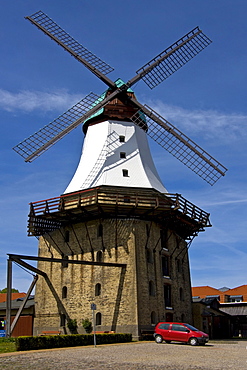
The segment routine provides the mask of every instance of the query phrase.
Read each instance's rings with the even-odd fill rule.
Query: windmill
[[[108,86],[108,91],[100,96],[90,93],[70,109],[52,122],[13,148],[19,154],[28,162],[32,161],[79,125],[98,113],[103,111],[104,117],[111,117],[131,121],[145,130],[150,137],[208,183],[212,185],[221,177],[225,175],[227,169],[209,154],[184,134],[177,128],[149,107],[138,102],[130,88],[141,79],[152,89],[165,80],[210,44],[211,40],[197,27],[184,36],[136,71],[136,75],[125,83],[120,80],[114,82],[106,76],[114,69],[89,51],[74,39],[43,12],[39,11],[26,18],[62,47]],[[119,107],[125,112],[119,116]],[[84,127],[84,133],[88,126],[88,122]]]
[[[180,68],[210,44],[211,40],[197,27],[162,52],[138,70],[133,78],[126,82],[119,79],[114,82],[107,76],[113,69],[75,40],[43,12],[39,11],[27,19],[62,47],[107,85],[107,90],[101,95],[90,93],[66,112],[49,124],[13,148],[27,162],[31,162],[83,122],[83,130],[86,135],[80,162],[74,176],[64,193],[59,197],[31,203],[28,227],[29,235],[39,237],[38,271],[45,279],[48,287],[38,280],[35,296],[35,333],[40,334],[42,330],[65,329],[66,320],[73,318],[80,320],[90,315],[90,304],[97,306],[96,317],[97,330],[104,331],[130,332],[138,339],[143,330],[149,330],[158,320],[177,321],[192,321],[190,275],[188,257],[188,247],[196,235],[210,225],[209,214],[191,203],[179,194],[169,194],[162,183],[153,164],[147,141],[147,135],[211,185],[226,173],[226,168],[173,125],[147,105],[142,105],[136,98],[132,88],[141,79],[152,89]],[[20,256],[11,258],[26,267],[27,263],[20,262]]]

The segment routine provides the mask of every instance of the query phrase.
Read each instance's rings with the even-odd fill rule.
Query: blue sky
[[[155,143],[149,142],[156,166],[166,188],[172,193],[179,193],[202,209],[210,213],[213,227],[200,234],[193,242],[189,250],[193,286],[208,285],[218,288],[224,286],[233,287],[246,284],[247,248],[247,214],[246,210],[247,154],[246,150],[247,134],[247,50],[246,46],[247,28],[247,0],[213,0],[201,1],[197,0],[149,1],[84,0],[23,1],[13,0],[9,2],[1,2],[0,23],[0,106],[1,128],[0,165],[1,174],[0,187],[1,236],[0,241],[0,289],[6,287],[6,273],[7,253],[37,255],[37,241],[35,237],[27,237],[27,221],[30,202],[58,196],[64,191],[72,176],[79,160],[83,138],[79,127],[31,164],[27,163],[13,151],[12,147],[54,119],[91,91],[100,94],[105,90],[105,85],[84,67],[24,18],[40,9],[47,14],[71,35],[91,51],[116,69],[109,76],[113,81],[120,77],[126,81],[134,76],[137,69],[196,26],[200,27],[213,42],[210,46],[152,91],[141,81],[133,88],[139,100],[151,106],[229,169],[225,177],[221,179],[212,187],[198,177]],[[18,267],[14,267],[13,286],[22,291],[27,291],[32,276]]]

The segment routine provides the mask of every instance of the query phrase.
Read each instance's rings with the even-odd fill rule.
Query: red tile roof
[[[24,293],[11,293],[11,299],[13,300],[27,296],[26,295],[26,293],[22,292]],[[0,293],[0,303],[2,302],[6,302],[7,298],[7,294],[5,293]]]
[[[228,295],[242,295],[243,297],[243,301],[247,301],[247,285],[243,285],[239,286],[235,288],[229,289],[229,290],[225,292]]]
[[[220,296],[220,302],[222,303],[227,302],[227,299],[225,299],[225,296],[237,296],[235,295],[243,296],[243,301],[247,301],[247,285],[242,285],[235,288],[229,289],[223,292],[218,289],[208,286],[204,286],[192,287],[192,296],[195,297],[204,298],[207,296]]]

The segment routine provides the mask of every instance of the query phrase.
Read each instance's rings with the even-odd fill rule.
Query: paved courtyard
[[[71,369],[91,369],[142,370],[153,370],[158,369],[173,370],[196,369],[205,370],[220,369],[224,370],[229,369],[247,370],[247,341],[221,341],[208,343],[206,346],[198,346],[194,347],[189,345],[172,343],[173,344],[157,344],[154,342],[141,342],[124,344],[104,345],[93,347],[77,347],[61,349],[45,350],[4,354],[0,355],[0,369],[17,370],[21,369],[30,370],[59,370],[68,368]]]

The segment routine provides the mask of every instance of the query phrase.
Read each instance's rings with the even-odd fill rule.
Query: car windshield
[[[187,328],[193,331],[199,331],[199,330],[191,325],[187,324],[184,324]]]

